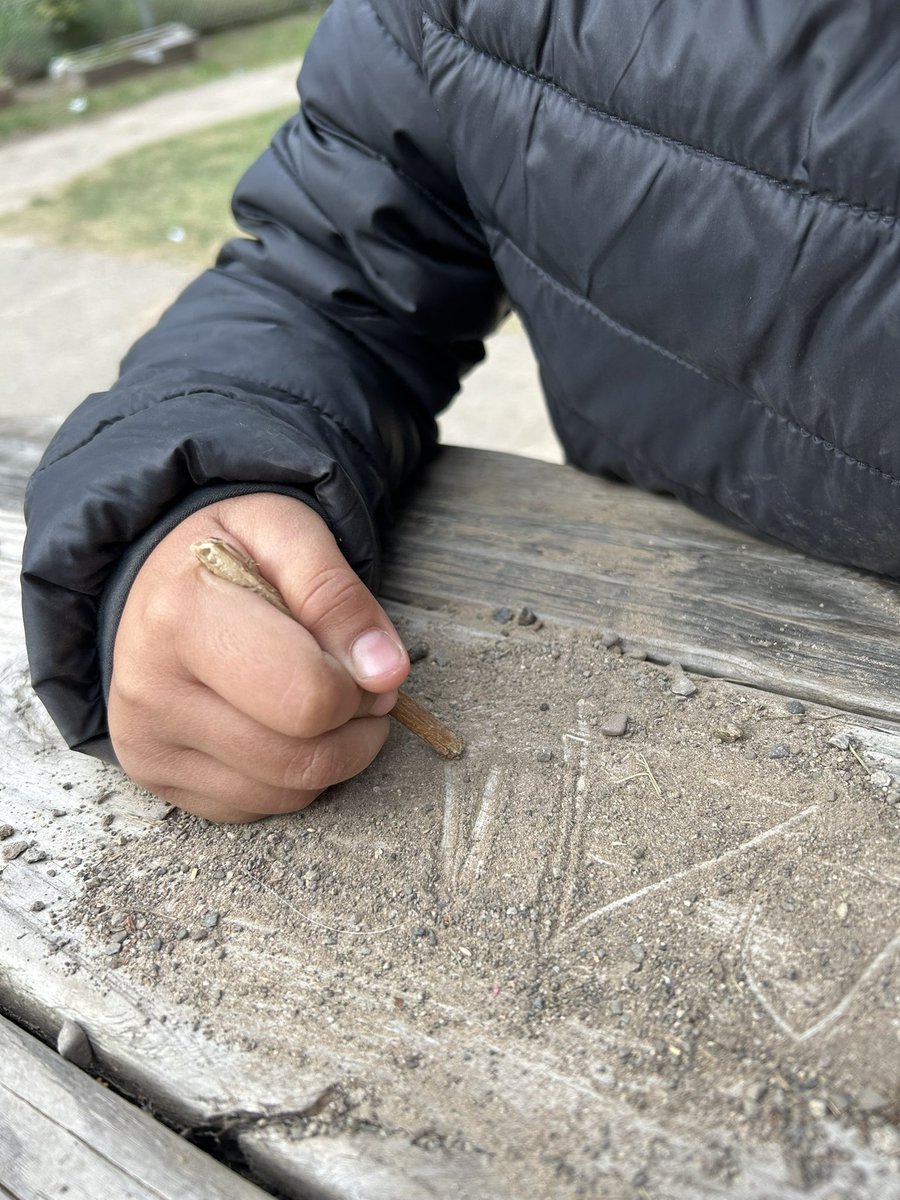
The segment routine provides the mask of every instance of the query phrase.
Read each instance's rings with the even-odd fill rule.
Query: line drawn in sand
[[[822,807],[816,802],[720,853],[611,900],[573,920],[577,891],[587,860],[599,858],[585,846],[586,828],[585,810],[589,799],[588,773],[591,738],[583,700],[579,700],[575,725],[563,735],[563,766],[550,844],[532,901],[545,913],[545,936],[552,943],[569,937],[593,922],[740,857],[771,840],[784,837],[810,821]],[[444,769],[444,807],[440,854],[440,870],[450,894],[470,892],[478,879],[491,870],[492,857],[504,826],[503,818],[511,785],[500,766],[492,766],[483,783],[471,829],[467,832],[464,766],[449,762]],[[877,952],[830,1010],[806,1028],[798,1029],[767,995],[757,977],[752,960],[753,935],[759,921],[760,906],[757,900],[748,912],[745,929],[740,941],[740,957],[749,992],[778,1028],[795,1042],[804,1042],[830,1029],[845,1015],[862,986],[900,949],[900,931]],[[642,770],[638,772],[659,795],[659,788],[645,759],[639,760]],[[622,782],[611,777],[610,784]]]
[[[759,914],[760,902],[754,901],[749,911],[746,930],[741,946],[740,962],[747,986],[759,1004],[778,1027],[795,1042],[802,1043],[824,1032],[839,1021],[846,1013],[858,993],[869,978],[890,961],[892,957],[900,948],[900,930],[896,933],[870,961],[840,998],[821,1018],[802,1030],[796,1029],[768,998],[755,974],[752,964],[752,938]]]

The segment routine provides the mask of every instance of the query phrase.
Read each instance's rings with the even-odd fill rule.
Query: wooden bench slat
[[[261,1200],[268,1194],[226,1168],[19,1029],[0,1016],[0,1180],[15,1200],[66,1195],[66,1200]]]
[[[494,607],[527,603],[548,619],[616,631],[660,661],[677,660],[686,669],[876,717],[900,720],[900,692],[896,685],[900,664],[900,588],[888,580],[823,562],[749,538],[688,510],[681,502],[596,479],[557,466],[496,453],[448,448],[441,454],[398,525],[387,556],[383,593],[388,600],[440,610],[460,603]]]

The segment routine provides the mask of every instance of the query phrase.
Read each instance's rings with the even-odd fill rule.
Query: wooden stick
[[[294,617],[277,588],[263,578],[255,561],[222,538],[212,537],[191,546],[191,550],[204,567],[218,577],[251,591],[260,596],[286,616]],[[444,759],[454,759],[462,754],[465,744],[462,739],[441,723],[436,717],[401,690],[397,702],[390,715],[430,746]]]

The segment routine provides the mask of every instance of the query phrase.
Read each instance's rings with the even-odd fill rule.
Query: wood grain
[[[489,607],[526,603],[550,621],[614,630],[658,661],[679,661],[686,669],[868,715],[900,719],[900,588],[892,581],[816,560],[748,537],[691,512],[677,501],[588,477],[574,470],[491,452],[446,448],[398,525],[387,555],[383,593],[387,600],[442,611],[461,603]]]
[[[262,1200],[268,1194],[241,1178],[59,1056],[0,1016],[0,1178],[9,1195],[21,1200],[66,1196],[66,1200],[114,1200]]]

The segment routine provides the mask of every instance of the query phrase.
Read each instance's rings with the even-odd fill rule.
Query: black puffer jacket
[[[106,731],[97,630],[101,596],[107,646],[129,581],[154,541],[187,513],[224,494],[272,488],[310,497],[327,516],[350,561],[372,585],[377,580],[377,529],[389,516],[391,496],[435,445],[435,420],[511,298],[533,341],[558,434],[574,464],[674,493],[705,512],[819,554],[900,576],[900,442],[897,413],[900,372],[900,7],[888,0],[335,0],[311,47],[300,78],[304,105],[239,185],[235,212],[253,240],[236,240],[128,356],[115,388],[90,398],[57,434],[29,490],[24,599],[34,683],[71,744],[101,750]]]

